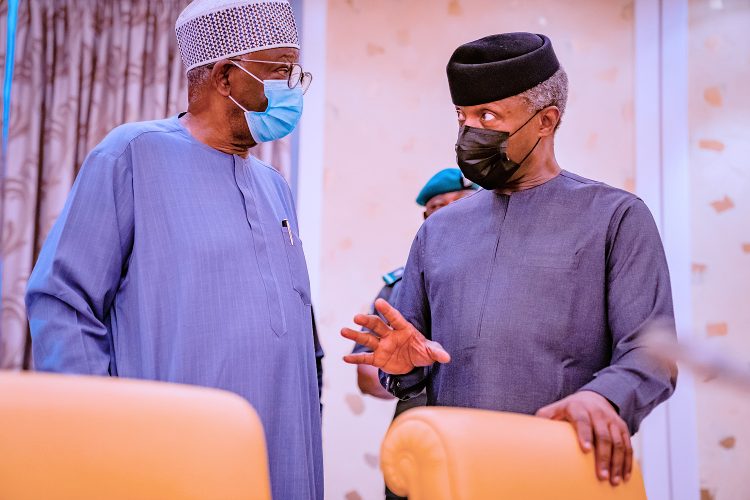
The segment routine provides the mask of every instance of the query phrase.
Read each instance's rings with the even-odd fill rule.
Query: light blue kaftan
[[[199,385],[232,391],[246,398],[260,414],[266,434],[274,499],[323,499],[323,482],[320,419],[308,276],[291,193],[280,173],[252,157],[246,159],[217,151],[195,140],[176,118],[123,125],[112,131],[87,157],[63,211],[49,235],[31,277],[26,298],[32,336],[35,368],[46,371],[139,378]],[[281,226],[286,218],[290,229]]]

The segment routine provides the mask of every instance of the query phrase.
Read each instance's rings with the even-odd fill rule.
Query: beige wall
[[[413,202],[421,186],[437,170],[454,165],[454,146],[457,128],[445,75],[445,66],[452,51],[463,42],[504,31],[534,31],[550,35],[560,60],[569,73],[571,92],[568,111],[558,137],[558,158],[563,168],[622,187],[632,188],[634,171],[633,90],[633,4],[627,0],[581,0],[562,2],[551,0],[500,1],[494,0],[330,0],[328,4],[325,172],[321,294],[318,315],[327,355],[324,395],[324,440],[327,498],[379,498],[382,486],[378,465],[379,444],[392,415],[393,404],[358,395],[354,370],[340,360],[352,345],[337,336],[339,328],[350,323],[353,314],[365,311],[381,286],[380,275],[404,263],[412,239],[421,221],[421,209]]]
[[[689,108],[692,239],[694,331],[711,347],[723,350],[746,364],[750,363],[750,205],[750,92],[747,85],[750,80],[750,0],[690,0],[689,51]],[[750,395],[732,392],[716,383],[699,379],[696,384],[699,457],[703,499],[729,500],[750,498]]]

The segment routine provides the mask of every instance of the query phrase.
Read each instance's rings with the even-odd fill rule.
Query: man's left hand
[[[601,481],[609,479],[612,485],[616,486],[624,480],[629,480],[632,471],[633,453],[628,427],[607,399],[593,391],[580,391],[537,411],[536,416],[554,420],[562,420],[570,422],[575,428],[581,447],[585,453],[595,449],[596,474]]]

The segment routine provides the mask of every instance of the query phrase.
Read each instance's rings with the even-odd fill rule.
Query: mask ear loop
[[[232,60],[230,60],[234,65],[255,79],[262,84],[264,83],[263,80],[259,79],[258,77],[242,66],[237,63],[236,61]]]
[[[545,108],[541,108],[543,109],[538,110],[522,125],[518,129],[508,136],[509,138],[511,137],[527,125],[536,115]],[[525,162],[535,149],[539,143],[542,137],[539,137],[535,144],[523,159],[517,164],[520,166]]]
[[[230,60],[230,62],[243,71],[259,82],[259,83],[264,84],[263,81],[233,60]],[[250,111],[243,106],[230,95],[228,97],[239,107],[244,111],[242,112],[246,112]]]
[[[539,137],[534,145],[526,156],[519,162],[519,166],[523,164],[525,161],[532,153],[539,143],[541,139],[541,137]]]
[[[510,133],[509,138],[516,134],[519,131],[525,127],[541,110],[542,109],[538,110],[522,125],[515,131],[511,134]]]
[[[229,99],[233,101],[239,108],[243,110],[243,112],[248,113],[246,112],[250,111],[243,106],[236,100],[230,95],[228,95]]]

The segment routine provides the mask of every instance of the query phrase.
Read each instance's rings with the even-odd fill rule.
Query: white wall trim
[[[635,0],[635,55],[636,190],[651,210],[661,233],[670,269],[678,335],[682,338],[689,335],[692,319],[690,252],[690,191],[688,161],[689,138],[687,109],[688,105],[688,7],[687,0]],[[690,375],[683,372],[679,378],[677,391],[667,403],[657,408],[643,423],[641,459],[648,497],[652,500],[698,500],[700,488],[698,475],[694,384]]]
[[[660,45],[661,31],[660,26],[661,6],[658,0],[635,0],[635,76],[634,89],[635,99],[636,191],[650,209],[663,236],[662,201],[661,141]],[[640,432],[640,458],[647,493],[650,500],[671,500],[668,427],[667,405],[660,405],[643,421]]]
[[[677,330],[680,340],[691,336],[693,318],[691,281],[691,210],[690,199],[688,91],[688,0],[662,0],[661,28],[662,36],[661,86],[662,102],[661,124],[662,138],[662,174],[663,238],[670,269]],[[700,493],[698,461],[695,390],[692,376],[684,370],[678,383],[678,387],[668,406],[668,418],[672,497],[676,500],[698,500]]]
[[[661,174],[660,93],[660,52],[658,48],[660,44],[660,2],[652,0],[635,0],[635,84],[634,88],[635,100],[636,189],[637,193],[649,207],[660,229],[662,229],[661,206]]]
[[[303,239],[310,278],[313,305],[319,302],[321,266],[324,157],[325,106],[326,86],[326,50],[327,2],[323,0],[302,0],[302,30],[301,57],[305,70],[313,73],[314,77],[313,83],[305,96],[305,108],[300,127],[298,158],[298,180],[297,205],[301,235]]]

